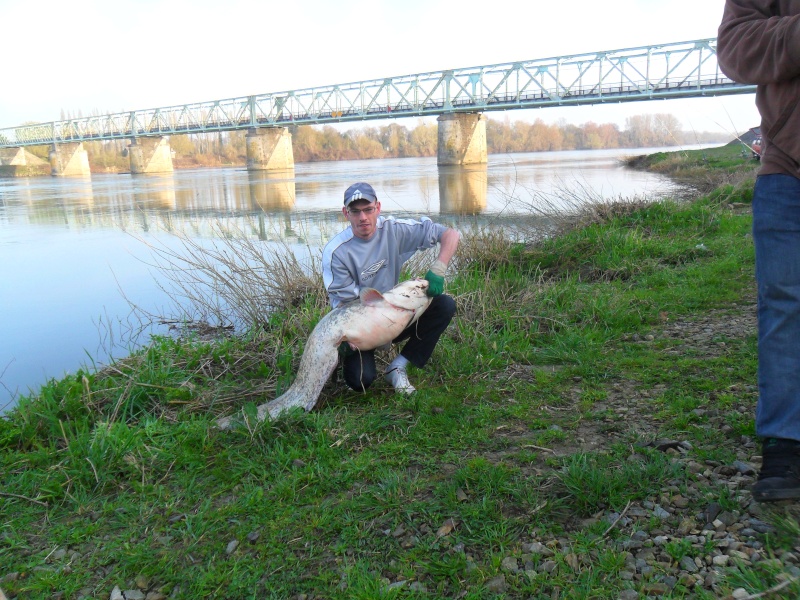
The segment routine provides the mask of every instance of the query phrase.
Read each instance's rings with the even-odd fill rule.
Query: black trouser
[[[430,358],[440,337],[451,321],[456,311],[455,301],[449,296],[443,295],[433,297],[430,305],[417,321],[403,331],[392,343],[398,343],[408,338],[408,341],[400,353],[414,365],[420,368],[424,366]],[[368,389],[377,377],[374,350],[364,351],[355,350],[343,359],[343,374],[345,381],[350,388],[357,391]]]

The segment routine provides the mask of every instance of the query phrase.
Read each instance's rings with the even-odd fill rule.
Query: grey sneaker
[[[396,392],[403,393],[407,395],[413,394],[417,389],[409,382],[405,369],[395,368],[385,373],[385,378],[394,388]]]

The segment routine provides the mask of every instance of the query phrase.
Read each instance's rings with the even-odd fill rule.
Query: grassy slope
[[[260,338],[216,344],[163,342],[114,373],[81,373],[53,383],[0,424],[0,540],[0,574],[15,573],[2,584],[9,597],[48,598],[53,590],[106,599],[112,587],[141,587],[178,597],[279,598],[293,597],[364,598],[421,596],[491,598],[505,558],[514,557],[539,565],[543,558],[526,555],[525,542],[550,543],[558,569],[548,577],[505,572],[506,597],[549,597],[557,587],[564,598],[616,598],[622,589],[645,585],[620,578],[625,556],[614,542],[631,534],[590,517],[658,496],[667,488],[685,490],[691,475],[667,454],[631,446],[650,439],[678,437],[692,442],[692,459],[732,461],[741,435],[753,436],[752,416],[730,410],[739,403],[752,405],[756,360],[753,334],[725,340],[725,352],[709,355],[679,354],[657,334],[664,323],[749,304],[753,296],[753,258],[749,214],[730,202],[748,202],[748,185],[725,188],[689,204],[662,203],[595,223],[542,244],[476,260],[451,287],[461,310],[428,369],[411,373],[421,391],[410,398],[392,396],[384,386],[363,396],[329,385],[320,408],[248,430],[221,433],[211,427],[216,405],[205,396],[200,410],[194,401],[210,388],[218,398],[268,389],[258,382],[289,380],[300,349],[281,350]],[[620,385],[652,392],[624,421],[607,406]],[[775,583],[774,574],[732,568],[728,591],[747,578],[757,591]],[[726,431],[713,428],[691,409],[715,407],[730,412]],[[728,488],[709,487],[703,493],[727,506],[737,504]],[[320,311],[299,309],[300,332],[309,331]],[[712,597],[677,584],[672,597]],[[788,534],[767,539],[768,546],[792,545]],[[277,321],[284,336],[293,320]]]

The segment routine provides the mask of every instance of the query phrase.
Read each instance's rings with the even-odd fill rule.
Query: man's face
[[[371,203],[365,200],[357,200],[350,203],[348,207],[342,209],[344,215],[350,223],[355,236],[359,238],[367,240],[375,233],[378,216],[380,215],[380,202]]]

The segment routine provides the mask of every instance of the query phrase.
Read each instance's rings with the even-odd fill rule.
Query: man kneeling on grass
[[[351,225],[332,239],[324,248],[322,262],[324,284],[333,308],[344,302],[355,300],[362,288],[373,288],[383,293],[397,284],[403,264],[417,252],[440,244],[439,255],[425,276],[429,283],[427,294],[432,297],[430,306],[415,323],[400,334],[392,343],[409,340],[384,373],[385,379],[399,392],[410,394],[416,391],[407,378],[406,367],[410,363],[421,369],[428,361],[440,337],[451,321],[456,311],[455,300],[443,293],[446,269],[458,246],[460,235],[457,231],[423,217],[419,220],[386,218],[381,215],[381,205],[373,188],[367,183],[360,182],[352,185],[345,191],[342,212]],[[353,351],[346,342],[341,347],[344,380],[351,389],[365,391],[376,379],[375,351]]]

